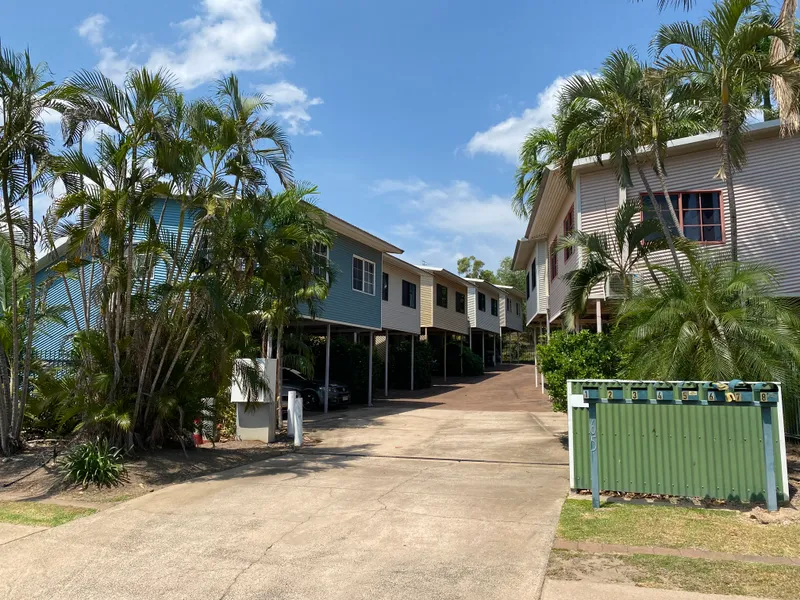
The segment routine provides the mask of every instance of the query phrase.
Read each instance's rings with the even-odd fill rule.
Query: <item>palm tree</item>
[[[689,276],[681,277],[674,270],[666,269],[660,288],[643,288],[622,304],[617,320],[617,327],[622,343],[637,358],[630,366],[629,376],[675,380],[699,380],[728,381],[734,379],[791,382],[794,378],[794,367],[800,360],[800,322],[797,301],[779,298],[775,271],[766,265],[731,262],[710,255],[688,252]]]
[[[573,76],[564,86],[559,105],[561,116],[559,141],[562,152],[560,163],[565,178],[571,185],[574,161],[581,156],[595,156],[600,160],[603,153],[609,152],[621,187],[632,187],[631,166],[635,169],[644,186],[677,270],[680,266],[672,231],[682,236],[679,220],[670,201],[664,174],[663,163],[667,140],[697,131],[699,121],[693,111],[680,102],[680,97],[673,98],[663,80],[651,81],[647,67],[639,62],[634,51],[615,50],[603,63],[598,76],[588,75]],[[664,211],[650,185],[643,160],[648,153],[662,182],[665,202],[674,227],[669,227],[664,217]],[[643,148],[648,150],[644,157],[641,152]]]
[[[512,209],[516,215],[522,218],[528,218],[532,211],[546,168],[557,160],[558,152],[558,141],[555,129],[542,127],[531,130],[526,137],[520,151],[520,163],[516,172],[516,186],[515,193],[512,199]]]
[[[722,154],[721,174],[726,180],[728,203],[731,222],[731,256],[736,261],[738,254],[738,226],[733,175],[735,170],[741,168],[745,160],[742,137],[746,129],[747,112],[754,107],[753,96],[762,81],[772,76],[790,80],[796,79],[800,72],[797,62],[791,57],[775,61],[759,49],[759,44],[766,40],[778,39],[787,44],[791,43],[787,34],[776,22],[767,22],[755,11],[760,5],[758,0],[718,0],[708,16],[698,25],[687,22],[661,26],[651,44],[659,58],[656,64],[669,75],[685,79],[678,96],[694,98],[719,129]],[[676,45],[679,51],[677,56],[666,55],[665,50]]]
[[[55,106],[57,91],[53,81],[47,79],[48,69],[45,63],[33,65],[29,52],[17,53],[4,48],[0,54],[0,105],[3,109],[0,124],[0,176],[3,199],[5,234],[9,239],[13,277],[10,282],[12,322],[18,323],[21,308],[26,317],[24,352],[20,353],[21,340],[19,327],[11,327],[11,345],[7,368],[2,368],[3,389],[8,395],[3,400],[0,409],[0,447],[5,454],[11,451],[11,445],[18,446],[25,408],[29,395],[36,298],[35,269],[36,249],[34,207],[34,194],[42,187],[41,168],[48,156],[50,140],[42,121],[44,111]],[[23,294],[18,288],[19,270],[23,264],[28,267],[27,292]],[[23,199],[27,201],[27,214],[24,225],[15,208]],[[28,255],[22,260],[18,252],[23,246]],[[17,301],[24,295],[27,299],[27,308]],[[21,242],[17,237],[19,232],[23,233]]]
[[[633,293],[633,278],[643,263],[649,271],[655,285],[659,285],[659,281],[650,265],[648,257],[652,252],[663,249],[663,240],[652,238],[662,232],[657,222],[649,219],[641,221],[637,218],[641,211],[641,202],[637,199],[629,199],[618,208],[614,218],[612,235],[604,231],[592,232],[575,231],[559,239],[555,251],[571,248],[582,251],[583,260],[579,266],[563,276],[568,286],[568,292],[563,303],[564,322],[572,326],[585,311],[590,293],[596,285],[611,280],[622,282],[624,297],[629,298]]]

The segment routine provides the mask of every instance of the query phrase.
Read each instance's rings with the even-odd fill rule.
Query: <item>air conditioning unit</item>
[[[618,274],[613,274],[605,280],[604,291],[606,299],[625,299],[628,295],[629,291],[634,291],[642,285],[640,274],[630,274],[626,276],[622,276]]]

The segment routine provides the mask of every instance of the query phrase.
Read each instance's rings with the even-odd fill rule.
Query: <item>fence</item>
[[[537,334],[533,329],[527,329],[520,333],[514,332],[502,334],[503,362],[510,363],[533,363],[535,360],[535,345],[534,341]],[[542,341],[541,337],[538,341]]]
[[[570,479],[572,488],[620,492],[712,498],[730,501],[756,502],[788,500],[788,483],[780,385],[729,383],[727,387],[707,382],[570,381],[569,407]]]

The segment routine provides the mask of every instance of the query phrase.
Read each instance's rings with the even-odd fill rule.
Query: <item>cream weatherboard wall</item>
[[[420,314],[422,302],[420,297],[421,291],[421,278],[419,274],[399,266],[384,257],[383,270],[389,277],[388,300],[382,300],[381,307],[382,328],[415,334],[419,334],[421,319]],[[406,281],[416,286],[416,308],[411,308],[403,305],[402,299],[403,281]]]
[[[515,295],[508,293],[502,293],[500,300],[500,327],[522,332],[523,329],[522,300]]]
[[[526,270],[529,275],[528,281],[531,286],[526,295],[526,312],[528,323],[536,316],[545,313],[545,308],[547,305],[547,271],[548,267],[547,258],[547,243],[544,241],[538,241],[531,255],[531,258],[527,265]],[[535,280],[536,284],[534,288],[531,283]],[[533,267],[535,260],[535,274]]]
[[[796,231],[800,218],[800,203],[797,199],[800,181],[800,137],[780,138],[776,136],[754,140],[746,144],[747,162],[741,172],[734,174],[734,185],[738,218],[739,260],[768,264],[779,271],[780,278],[780,294],[790,296],[800,296],[800,238]],[[721,249],[730,249],[730,214],[725,182],[716,177],[720,164],[720,153],[713,148],[669,158],[666,162],[668,188],[671,193],[683,191],[719,191],[722,199],[724,245],[715,246]],[[610,169],[581,174],[582,231],[611,231],[620,196],[616,179]],[[625,190],[626,197],[637,197],[646,190],[639,178],[635,176],[633,187]],[[655,176],[650,182],[651,187],[658,185]],[[667,261],[667,255],[658,260]],[[556,303],[551,299],[551,307]]]
[[[562,277],[563,274],[577,267],[580,254],[575,250],[566,262],[565,259],[565,251],[561,250],[556,254],[557,268],[558,275],[553,279],[550,272],[550,248],[552,243],[564,234],[564,221],[568,214],[575,204],[576,194],[571,192],[560,209],[557,218],[550,231],[545,249],[545,253],[547,265],[548,306],[551,320],[557,317],[562,313],[562,305],[568,291],[568,286]],[[579,206],[575,206],[575,227],[578,228],[578,212]]]
[[[489,332],[500,333],[500,322],[499,318],[500,306],[500,297],[498,292],[492,291],[488,287],[482,287],[470,286],[468,298],[468,312],[471,327]],[[485,310],[480,310],[478,300],[478,294],[484,294],[486,298],[485,303]],[[491,315],[491,303],[494,299],[498,304],[498,315]]]
[[[460,285],[449,279],[432,274],[421,275],[421,326],[443,329],[454,333],[467,334],[469,330],[469,322],[466,313],[456,313],[456,291],[467,296],[467,287]],[[447,308],[439,307],[435,301],[435,284],[440,284],[447,287],[448,304]]]

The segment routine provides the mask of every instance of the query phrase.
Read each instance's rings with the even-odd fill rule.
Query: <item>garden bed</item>
[[[84,490],[77,486],[66,485],[53,457],[54,448],[60,454],[65,448],[62,442],[52,441],[32,445],[25,451],[8,459],[0,459],[0,486],[24,477],[7,487],[0,487],[0,501],[31,500],[44,500],[67,503],[73,501],[83,504],[117,502],[133,498],[167,485],[180,482],[262,460],[293,451],[290,441],[280,441],[270,444],[247,441],[229,441],[217,443],[215,447],[205,444],[195,449],[187,449],[186,454],[180,447],[140,453],[124,463],[129,474],[126,483],[114,488],[88,488]]]

